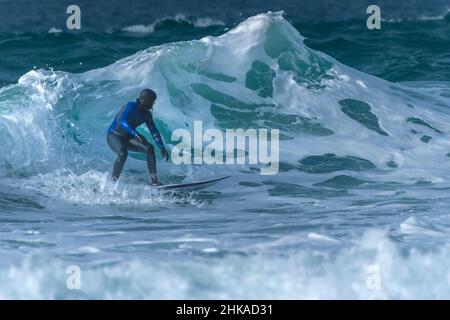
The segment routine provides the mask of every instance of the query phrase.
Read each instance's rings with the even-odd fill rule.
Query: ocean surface
[[[382,17],[381,30],[366,29],[368,1],[230,1],[80,1],[83,29],[69,32],[65,26],[67,1],[0,1],[0,19],[0,299],[144,299],[285,299],[365,299],[450,298],[450,1],[379,1]],[[263,177],[257,165],[176,165],[157,160],[162,182],[186,182],[228,175],[232,177],[211,187],[193,191],[159,192],[147,185],[146,163],[130,156],[119,184],[108,180],[115,157],[106,144],[105,130],[122,104],[135,98],[142,87],[150,87],[159,93],[153,116],[169,148],[171,132],[180,127],[191,131],[194,121],[202,120],[205,128],[272,128],[280,130],[280,173]],[[79,266],[81,288],[72,290],[68,285],[68,266]]]

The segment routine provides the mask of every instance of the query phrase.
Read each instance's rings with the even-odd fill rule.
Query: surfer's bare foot
[[[160,186],[162,185],[161,181],[160,183],[156,174],[152,174],[150,175],[151,185],[154,186]]]
[[[156,175],[152,176],[151,177],[151,185],[154,186],[161,186],[162,184],[158,179]]]

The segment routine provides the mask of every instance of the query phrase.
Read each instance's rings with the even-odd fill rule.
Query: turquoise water
[[[44,31],[20,30],[3,32],[0,39],[0,133],[0,281],[0,298],[400,298],[448,298],[450,253],[448,231],[450,227],[448,198],[450,161],[449,122],[450,89],[448,81],[450,19],[444,9],[434,15],[384,21],[380,31],[364,30],[364,20],[310,22],[287,13],[238,14],[231,20],[219,15],[159,17],[148,22],[124,23],[108,29],[103,26],[72,34],[51,21]],[[146,185],[145,162],[129,159],[123,177],[117,185],[107,179],[115,157],[105,144],[105,130],[122,102],[133,99],[143,86],[150,86],[160,94],[154,115],[166,142],[177,127],[190,130],[195,120],[202,120],[206,128],[280,128],[280,172],[273,176],[260,176],[258,165],[179,166],[158,161],[162,181],[188,181],[225,175],[233,176],[213,187],[189,192],[156,192]],[[81,290],[68,290],[66,268],[72,264],[81,268]],[[370,286],[374,270],[379,270],[379,287]]]

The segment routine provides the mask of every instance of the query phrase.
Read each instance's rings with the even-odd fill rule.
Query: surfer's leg
[[[115,134],[109,134],[107,138],[107,142],[110,148],[117,154],[117,158],[114,164],[112,177],[116,182],[120,176],[128,156],[127,141]]]
[[[132,151],[145,153],[147,158],[147,164],[148,170],[153,184],[158,182],[156,168],[156,158],[154,148],[152,144],[148,143],[141,143],[139,140],[135,139],[130,139],[128,149]]]

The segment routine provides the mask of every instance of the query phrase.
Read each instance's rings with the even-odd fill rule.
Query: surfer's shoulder
[[[126,109],[128,113],[129,112],[136,109],[137,105],[137,103],[133,101],[130,101],[125,104],[124,104],[123,108],[125,111]]]

